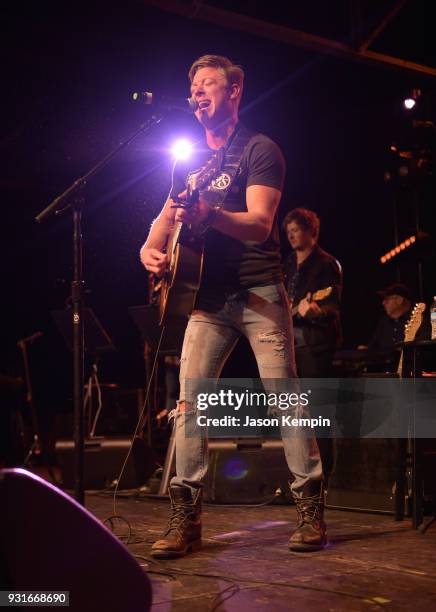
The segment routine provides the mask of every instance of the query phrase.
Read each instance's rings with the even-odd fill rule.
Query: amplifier
[[[257,439],[226,440],[210,439],[209,444],[209,469],[205,481],[204,497],[206,501],[221,504],[253,504],[264,503],[274,499],[277,489],[281,488],[282,494],[279,498],[283,501],[291,501],[288,483],[290,476],[284,453],[282,440],[271,440],[265,441]]]
[[[112,438],[96,437],[85,441],[84,474],[84,489],[104,489],[110,487],[114,480],[118,478],[131,444],[131,438]],[[154,452],[149,447],[143,438],[135,437],[133,447],[118,488],[125,489],[139,487],[147,482],[158,466]],[[61,440],[56,443],[56,455],[61,470],[62,484],[65,489],[74,489],[74,467],[75,463],[74,440]]]
[[[337,508],[380,512],[395,514],[395,486],[400,463],[400,445],[397,439],[364,439],[354,438],[352,439],[339,439],[335,440],[336,456],[336,463],[334,471],[330,479],[327,496],[327,506]]]
[[[396,483],[402,466],[406,470],[405,448],[401,449],[401,441],[397,439],[339,439],[335,440],[336,454],[336,465],[328,487],[327,506],[334,508],[357,510],[395,514],[395,499]],[[432,439],[417,439],[420,451],[417,458],[420,470],[420,481],[417,485],[420,489],[425,500],[434,500],[436,496],[436,485],[434,476],[436,467],[436,441]],[[407,497],[407,481],[404,506],[406,513],[410,513],[410,501]],[[404,446],[407,441],[403,440]]]

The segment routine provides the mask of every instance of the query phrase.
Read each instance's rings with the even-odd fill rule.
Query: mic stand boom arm
[[[163,115],[154,115],[144,123],[125,141],[121,143],[83,176],[78,178],[61,194],[36,216],[35,220],[40,223],[44,221],[53,215],[57,216],[68,209],[72,210],[73,216],[73,278],[71,284],[72,317],[73,337],[73,383],[74,427],[75,469],[74,473],[75,493],[75,499],[84,506],[84,346],[84,323],[83,319],[84,307],[84,285],[82,264],[83,258],[83,246],[81,224],[81,210],[85,200],[79,193],[93,176],[97,174],[115,157],[135,139],[141,134],[147,133],[162,120]]]

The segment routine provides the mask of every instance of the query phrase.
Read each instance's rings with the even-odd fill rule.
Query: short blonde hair
[[[197,59],[192,65],[188,74],[191,84],[197,71],[203,68],[208,67],[222,69],[225,75],[229,85],[235,84],[239,85],[242,93],[244,78],[244,72],[241,66],[235,64],[229,59],[223,56],[217,55],[204,55]]]

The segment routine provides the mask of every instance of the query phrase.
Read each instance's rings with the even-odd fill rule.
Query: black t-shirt
[[[240,241],[211,228],[206,232],[204,262],[201,289],[222,292],[231,292],[239,289],[271,284],[282,280],[279,235],[276,215],[270,235],[265,242]],[[279,147],[265,135],[253,134],[245,147],[239,172],[222,206],[225,210],[235,212],[247,211],[246,200],[246,188],[252,185],[270,186],[282,191],[285,173],[285,162]],[[171,195],[176,195],[184,191],[188,173],[200,168],[213,154],[212,150],[205,147],[188,163],[178,163],[174,173],[174,181]]]

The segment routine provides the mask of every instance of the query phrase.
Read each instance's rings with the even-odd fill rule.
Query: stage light
[[[192,144],[186,139],[180,139],[173,144],[171,151],[174,158],[180,160],[187,160],[190,156],[192,152]]]
[[[412,110],[415,107],[417,100],[421,94],[421,90],[419,89],[413,89],[411,95],[405,98],[403,102],[404,107],[408,110]]]
[[[386,253],[379,259],[382,264],[386,263],[391,259],[409,247],[416,242],[417,238],[414,234]]]
[[[403,103],[405,108],[408,110],[409,110],[413,109],[416,104],[416,100],[412,98],[406,98]]]

